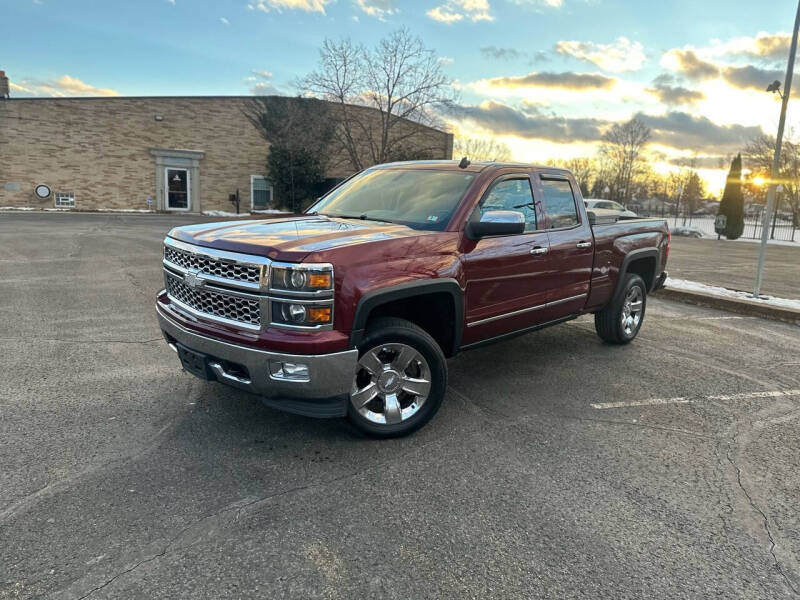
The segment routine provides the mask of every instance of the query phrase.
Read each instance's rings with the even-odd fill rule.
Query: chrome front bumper
[[[261,395],[267,405],[294,413],[320,417],[344,416],[358,358],[358,351],[354,349],[341,352],[319,355],[294,355],[260,350],[221,341],[195,333],[170,319],[157,307],[157,315],[160,327],[171,347],[177,351],[179,345],[208,357],[208,367],[217,381],[250,392]],[[299,363],[308,365],[308,376],[302,380],[291,380],[272,375],[269,361]],[[246,367],[246,376],[239,370],[225,369],[226,362]]]

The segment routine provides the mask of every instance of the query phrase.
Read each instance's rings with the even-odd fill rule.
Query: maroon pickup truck
[[[517,164],[412,161],[372,167],[348,179],[316,202],[304,215],[292,218],[202,224],[172,228],[164,242],[163,267],[166,287],[157,297],[157,316],[165,337],[189,373],[259,394],[267,405],[307,416],[348,418],[362,431],[381,438],[406,434],[425,424],[440,408],[447,382],[447,359],[464,350],[594,313],[597,334],[614,345],[630,342],[642,326],[648,293],[663,285],[671,235],[662,219],[602,220],[586,209],[573,176],[566,170]]]

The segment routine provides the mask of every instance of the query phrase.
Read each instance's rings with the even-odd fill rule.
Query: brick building
[[[0,207],[73,207],[77,209],[145,209],[196,212],[232,209],[228,196],[239,190],[242,212],[273,207],[282,201],[273,197],[269,174],[265,172],[268,145],[243,113],[248,97],[117,97],[109,98],[13,98],[0,101]],[[429,151],[432,158],[452,158],[452,135],[431,128],[421,128],[415,143]],[[325,174],[333,180],[351,174],[341,167]]]

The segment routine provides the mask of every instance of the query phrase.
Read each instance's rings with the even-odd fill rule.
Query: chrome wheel
[[[637,285],[634,285],[628,292],[623,303],[622,309],[621,320],[622,331],[626,337],[631,337],[637,330],[641,321],[644,306],[642,289]]]
[[[403,422],[418,412],[429,396],[431,385],[431,373],[429,365],[421,353],[409,345],[398,343],[390,343],[377,346],[364,353],[358,362],[350,402],[359,414],[372,423],[389,425]]]

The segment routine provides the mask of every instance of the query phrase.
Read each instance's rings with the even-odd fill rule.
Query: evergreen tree
[[[684,226],[686,223],[687,216],[693,215],[700,205],[700,203],[705,195],[704,185],[696,171],[691,171],[682,193],[681,198],[684,210]]]
[[[729,239],[733,240],[738,238],[742,235],[744,228],[744,203],[741,178],[742,164],[741,153],[733,159],[720,204],[718,214],[727,216],[726,227],[723,233]]]

